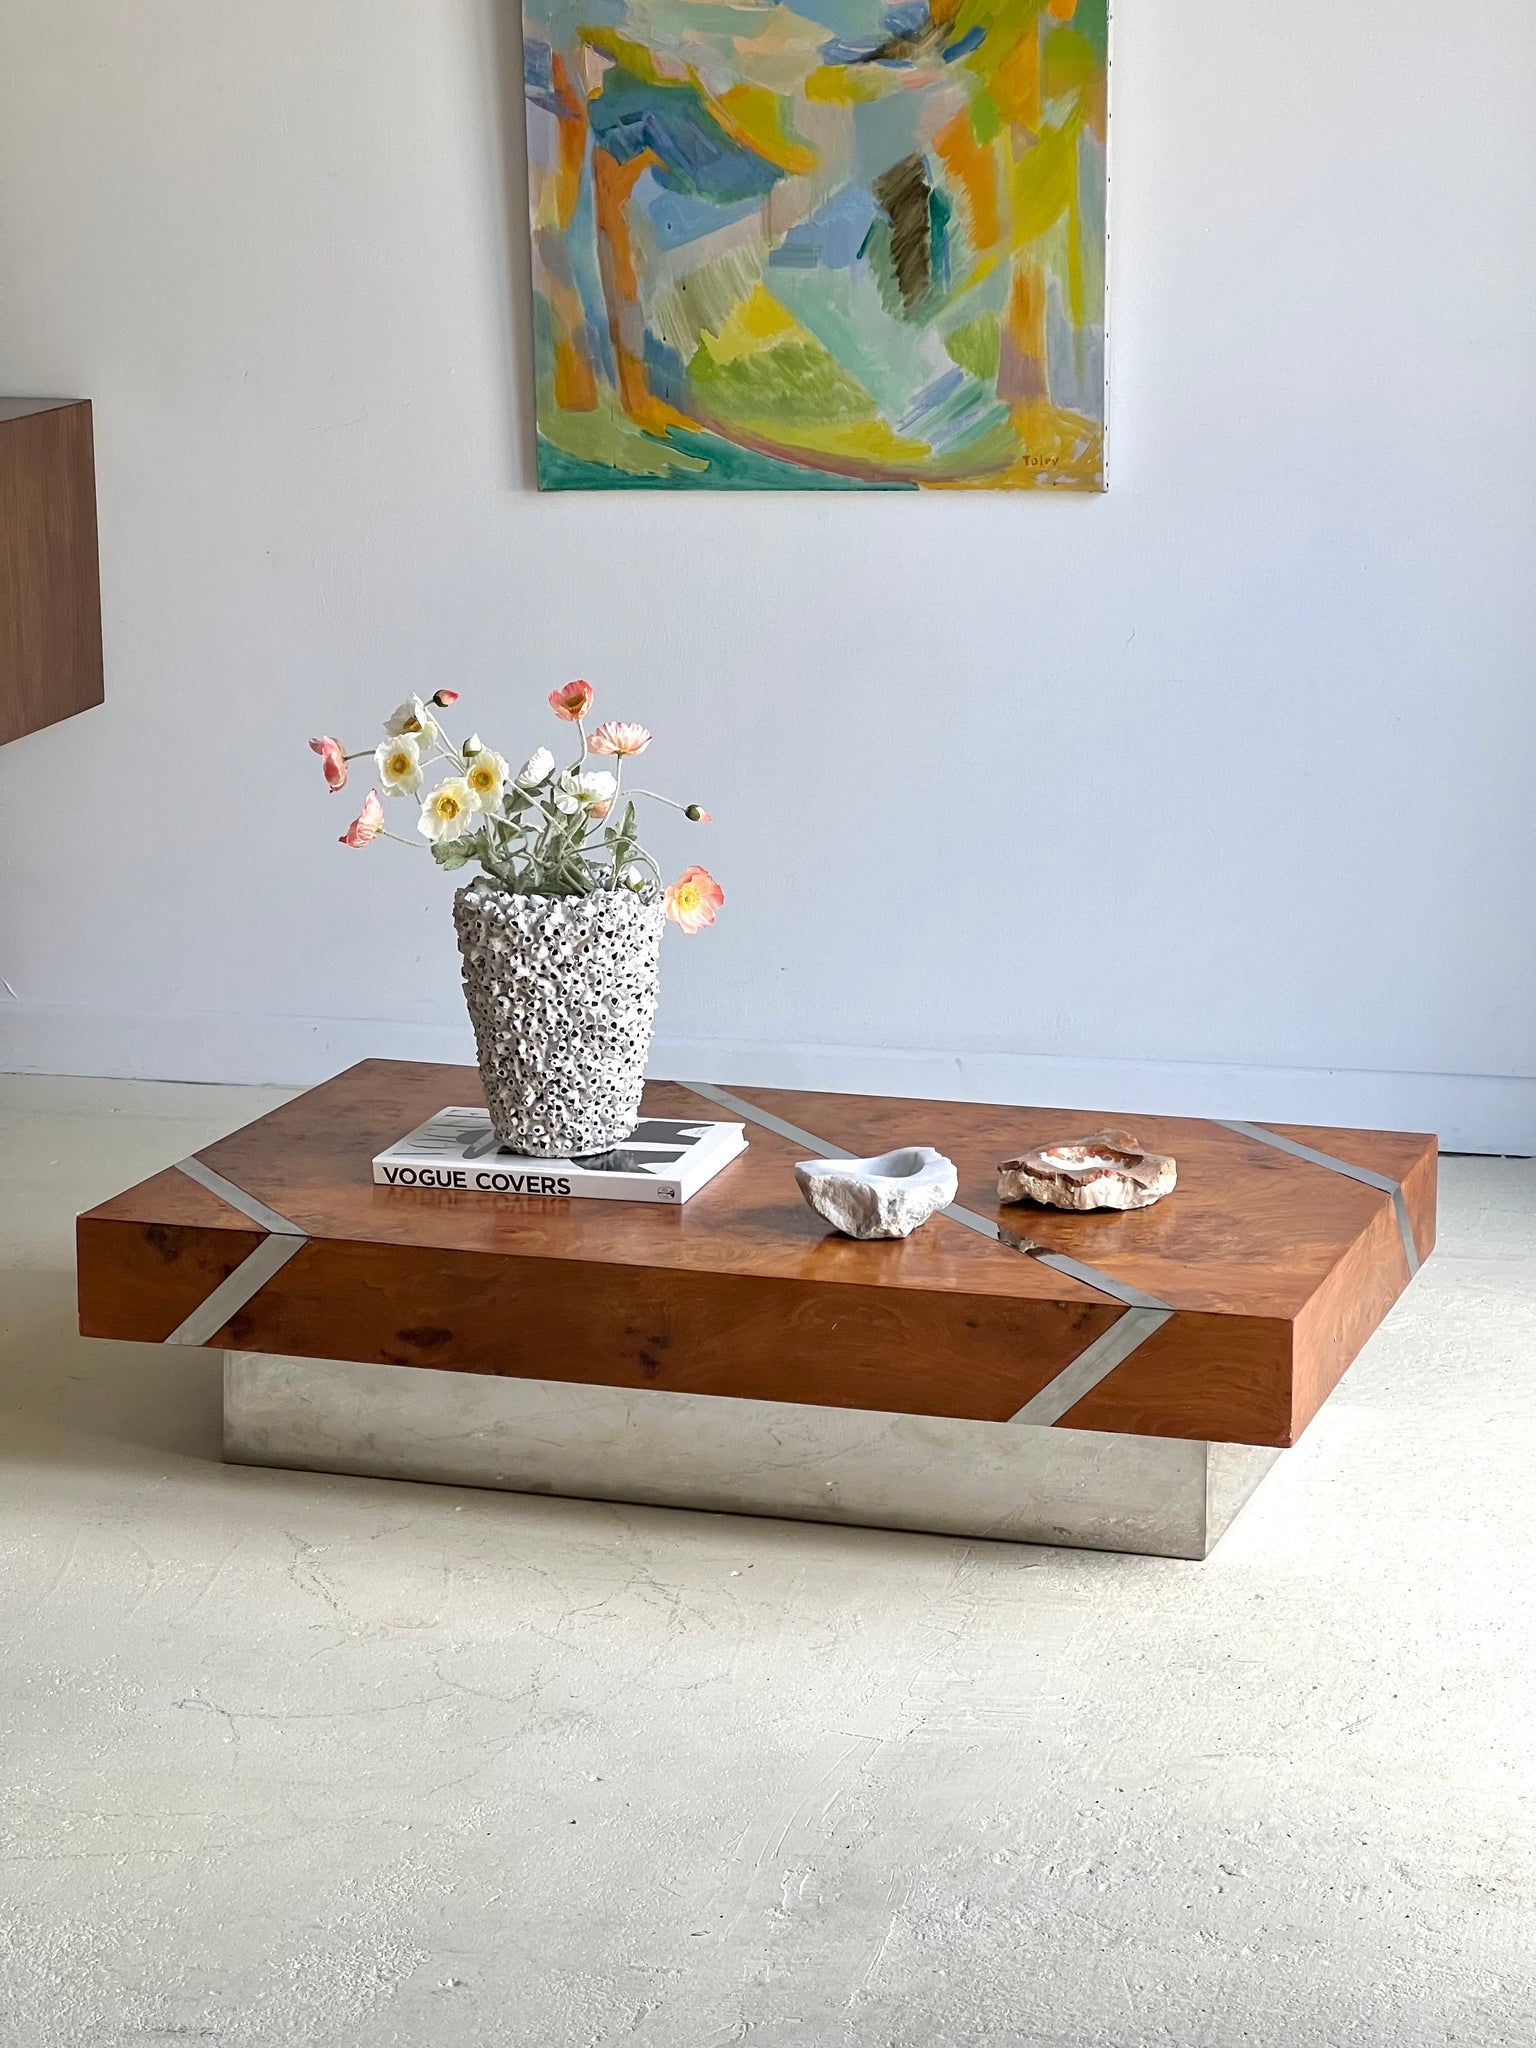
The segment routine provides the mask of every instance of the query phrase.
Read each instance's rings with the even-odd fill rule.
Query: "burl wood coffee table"
[[[683,1208],[384,1189],[371,1182],[371,1156],[443,1106],[482,1100],[473,1069],[368,1061],[78,1220],[80,1326],[86,1335],[218,1348],[225,1353],[226,1457],[246,1462],[1184,1556],[1203,1557],[1282,1448],[1292,1445],[1432,1249],[1437,1146],[1428,1136],[653,1083],[645,1114],[746,1119],[751,1149]],[[936,1145],[959,1165],[959,1202],[904,1242],[863,1244],[838,1237],[801,1202],[789,1169],[798,1157],[873,1154],[907,1142]],[[1146,1146],[1178,1157],[1177,1192],[1141,1213],[1077,1215],[996,1203],[995,1162],[1050,1138],[1127,1123]]]

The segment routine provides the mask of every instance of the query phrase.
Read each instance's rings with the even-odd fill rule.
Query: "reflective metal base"
[[[1186,1558],[1204,1558],[1280,1453],[1255,1447],[588,1386],[433,1370],[231,1352],[224,1363],[224,1455],[232,1462]]]

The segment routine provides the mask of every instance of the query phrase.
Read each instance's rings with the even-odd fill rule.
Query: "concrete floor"
[[[1536,1415],[1536,1167],[1527,1162],[1447,1161],[1440,1252],[1326,1410],[1204,1566],[222,1467],[216,1358],[80,1340],[73,1333],[71,1215],[260,1111],[275,1091],[0,1079],[0,2041],[17,2048],[198,2040],[273,2048],[856,2048],[1423,2048],[1536,2042]]]

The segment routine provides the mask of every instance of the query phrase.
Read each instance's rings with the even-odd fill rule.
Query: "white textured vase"
[[[638,1117],[659,989],[659,951],[666,916],[662,904],[621,889],[578,898],[512,894],[481,878],[458,891],[454,909],[468,1007],[476,1038],[479,1065],[494,1130],[501,1141],[527,1157],[580,1157],[606,1150],[631,1134]]]

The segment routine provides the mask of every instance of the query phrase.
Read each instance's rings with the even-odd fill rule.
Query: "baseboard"
[[[1536,1155],[1536,1077],[1074,1058],[1016,1053],[968,1053],[660,1037],[651,1068],[657,1076],[939,1099],[1033,1103],[1137,1114],[1174,1114],[1437,1132],[1444,1150]],[[171,1015],[0,1001],[0,1071],[228,1083],[313,1083],[366,1056],[467,1063],[474,1059],[468,1025],[188,1012]]]
[[[1013,1102],[1093,1110],[1434,1132],[1444,1151],[1536,1155],[1536,1079],[1341,1069],[1298,1069],[1200,1063],[1091,1059],[1010,1054],[950,1054],[825,1046],[773,1047],[657,1041],[652,1072],[728,1084],[732,1078],[773,1086],[985,1102]]]

